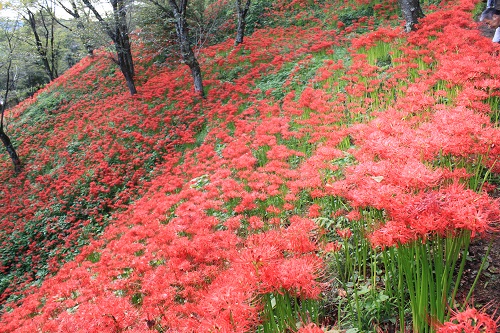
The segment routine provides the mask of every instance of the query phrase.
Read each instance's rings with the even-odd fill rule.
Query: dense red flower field
[[[23,172],[15,178],[6,156],[0,159],[0,231],[3,314],[0,319],[0,332],[254,332],[264,320],[266,295],[287,294],[296,305],[324,298],[330,279],[328,271],[329,254],[341,246],[330,233],[339,235],[338,242],[350,238],[350,222],[363,221],[365,238],[378,250],[439,236],[448,237],[467,229],[473,237],[481,237],[497,228],[500,214],[499,201],[492,196],[498,185],[500,142],[498,99],[500,86],[499,47],[480,34],[472,14],[476,1],[444,1],[438,8],[430,6],[417,31],[404,34],[394,2],[377,4],[373,17],[362,17],[347,26],[334,13],[340,9],[366,5],[359,3],[323,6],[324,16],[314,17],[299,11],[293,26],[259,29],[235,49],[232,40],[201,50],[200,58],[209,94],[203,101],[193,91],[187,66],[157,66],[137,42],[138,95],[130,98],[119,72],[103,51],[93,58],[86,58],[34,97],[8,113],[8,132],[14,138],[25,165]],[[304,320],[303,332],[323,332],[313,324],[313,316]],[[296,1],[281,7],[283,16],[307,3]],[[349,222],[345,225],[317,223],[325,220]],[[373,210],[380,213],[376,219],[366,213]]]

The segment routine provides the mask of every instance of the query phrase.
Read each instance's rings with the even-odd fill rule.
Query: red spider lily
[[[348,228],[344,228],[346,229],[337,229],[336,232],[339,236],[345,240],[350,238],[352,235],[352,231]]]
[[[342,245],[340,243],[336,242],[330,242],[326,244],[323,249],[326,253],[333,252],[333,253],[338,251],[342,249]]]
[[[311,323],[301,328],[296,332],[299,333],[324,333],[324,331],[314,323]]]
[[[213,92],[201,106],[185,86],[189,85],[187,70],[153,66],[139,73],[139,92],[133,100],[120,88],[118,75],[110,69],[105,53],[81,62],[44,91],[72,89],[74,96],[65,96],[59,109],[42,125],[58,134],[48,139],[37,133],[38,127],[23,123],[18,136],[25,138],[21,151],[34,162],[16,181],[0,172],[1,193],[11,193],[9,199],[1,197],[4,230],[23,230],[27,221],[43,212],[52,213],[41,228],[68,246],[79,238],[79,224],[88,226],[91,218],[104,223],[103,215],[119,207],[100,239],[90,242],[73,261],[64,265],[9,313],[2,314],[1,330],[26,332],[47,331],[145,331],[156,325],[158,330],[177,332],[246,332],[258,326],[258,295],[269,292],[286,292],[315,299],[320,295],[323,262],[317,257],[316,230],[312,219],[295,215],[303,192],[315,199],[335,194],[345,197],[354,209],[346,216],[351,220],[361,220],[360,208],[375,207],[385,211],[388,222],[377,221],[370,239],[374,245],[389,246],[459,229],[468,229],[477,234],[485,233],[498,215],[497,202],[483,193],[477,193],[458,183],[469,177],[463,169],[438,167],[432,163],[444,153],[476,163],[478,154],[487,154],[481,163],[496,172],[499,132],[488,118],[492,111],[484,101],[485,94],[498,87],[498,69],[491,55],[496,48],[476,33],[464,1],[425,19],[420,30],[408,37],[410,44],[401,48],[401,58],[392,57],[392,68],[383,73],[360,52],[373,46],[373,42],[393,43],[400,37],[396,28],[382,28],[352,42],[353,64],[331,59],[330,47],[342,43],[343,35],[373,24],[365,17],[344,31],[290,27],[259,30],[245,44],[233,50],[230,41],[200,51]],[[324,53],[323,65],[310,87],[287,93],[282,104],[255,87],[264,77],[276,74],[291,60],[297,64],[293,74],[315,65],[310,51]],[[435,105],[453,96],[442,86],[442,94],[432,91],[444,79],[463,85],[452,105]],[[220,82],[219,75],[229,71],[236,65],[241,66],[241,75],[232,82]],[[352,126],[342,125],[348,113],[366,117],[370,122]],[[421,78],[412,83],[408,71],[419,60],[435,70],[417,68]],[[387,111],[368,113],[376,98],[386,99]],[[266,163],[260,167],[254,151],[267,144]],[[309,145],[308,154],[287,145],[294,140],[302,140]],[[326,214],[319,204],[308,205],[310,218]],[[348,135],[356,148],[346,151],[336,148]],[[41,260],[32,241],[25,249],[34,261]],[[194,137],[206,119],[205,140],[200,144]],[[400,81],[407,85],[395,98],[390,91]],[[34,102],[33,98],[11,113],[15,117]],[[49,262],[54,272],[60,267],[58,254]],[[60,227],[58,216],[65,213],[69,227]],[[338,251],[339,243],[326,244],[324,251]],[[300,331],[319,333],[320,329],[309,324]],[[337,93],[340,75],[347,84],[344,91]],[[339,160],[352,158],[357,160],[353,166],[342,165]],[[285,204],[265,202],[272,197],[284,198]],[[295,170],[289,167],[291,158],[300,158]],[[282,87],[292,90],[294,74]],[[324,90],[317,83],[334,78]],[[446,31],[454,38],[443,40],[440,31]],[[195,147],[179,153],[179,147],[189,144]],[[348,238],[351,229],[345,229],[340,236]],[[262,206],[268,214],[255,215]],[[325,179],[334,183],[325,188]],[[291,7],[305,4],[293,1]],[[149,167],[143,161],[156,161]]]
[[[451,317],[449,321],[439,326],[436,332],[439,333],[494,333],[498,331],[498,319],[494,320],[491,316],[474,308],[469,308],[461,312],[457,312]]]

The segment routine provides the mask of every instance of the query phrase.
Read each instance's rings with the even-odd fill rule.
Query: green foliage
[[[257,162],[259,167],[262,167],[266,165],[268,161],[267,152],[272,148],[268,145],[264,145],[253,151],[253,154],[255,158],[256,158],[258,162]]]
[[[241,77],[244,72],[248,69],[248,66],[241,65],[237,65],[228,70],[222,69],[218,72],[218,74],[217,79],[224,82],[233,82],[237,79]]]
[[[176,150],[180,152],[185,152],[193,149],[200,146],[204,141],[205,138],[208,133],[209,129],[207,125],[207,122],[203,122],[202,124],[196,127],[196,132],[193,139],[191,140],[185,140],[188,141],[192,141],[181,145],[176,145]]]
[[[32,105],[27,108],[23,114],[23,120],[17,125],[20,126],[26,124],[30,126],[35,126],[43,124],[46,121],[51,118],[57,113],[61,111],[60,108],[67,100],[67,98],[64,91],[59,92],[55,91],[48,91],[40,94],[36,100]]]
[[[379,220],[384,217],[385,212],[374,209],[366,209],[361,211],[361,218],[357,220],[350,220],[343,215],[335,214],[339,211],[347,211],[351,209],[340,197],[328,196],[314,201],[321,206],[322,216],[315,219],[317,224],[324,230],[324,239],[335,244],[338,248],[326,254],[326,262],[329,263],[328,274],[331,278],[331,286],[325,297],[324,303],[322,307],[326,316],[337,318],[339,328],[370,332],[376,327],[387,327],[395,324],[397,317],[397,296],[387,284],[387,272],[384,268],[381,253],[373,248],[365,236],[369,225],[375,220]]]
[[[49,82],[49,78],[41,60],[39,53],[36,50],[32,31],[26,22],[17,22],[19,28],[15,33],[17,37],[13,41],[15,52],[13,55],[13,64],[16,69],[16,74],[15,79],[11,79],[11,89],[10,100],[16,103],[32,95],[39,89]],[[46,12],[43,22],[39,12],[36,13],[37,30],[42,39],[47,35],[49,38],[46,45],[44,40],[42,40],[44,49],[50,62],[54,65],[54,73],[61,74],[78,62],[85,55],[84,48],[80,40],[76,35],[55,22],[52,30],[50,21]],[[0,18],[0,28],[5,29],[12,30],[12,26],[16,21],[6,18]],[[2,56],[2,50],[8,49],[2,45],[6,42],[4,33],[0,33],[0,59]],[[72,20],[67,20],[61,19],[60,22],[65,25],[74,29],[77,23]],[[0,70],[0,89],[5,89],[5,73]],[[53,48],[50,47],[50,38],[54,37]],[[42,22],[47,23],[47,31],[43,27]],[[51,60],[52,55],[54,59],[53,64]]]
[[[97,263],[99,260],[100,262],[101,254],[100,252],[92,252],[87,256],[87,260],[88,260],[93,263]]]
[[[461,278],[464,271],[468,248],[471,240],[470,232],[463,232],[460,234],[447,237],[436,236],[423,242],[419,240],[407,244],[403,244],[393,249],[388,250],[389,259],[385,259],[386,269],[393,273],[387,284],[387,289],[391,286],[396,286],[397,299],[402,304],[410,304],[414,332],[429,332],[433,329],[427,318],[431,317],[440,322],[446,322],[450,316],[450,308],[442,305],[447,304],[455,307],[455,297],[459,287]],[[405,314],[400,306],[400,322],[403,323]]]
[[[256,84],[256,88],[261,90],[264,93],[270,92],[272,96],[276,99],[283,99],[286,94],[286,90],[282,88],[285,82],[289,77],[295,67],[294,63],[287,63],[276,73],[269,73],[262,77],[262,79]]]
[[[302,299],[299,297],[290,295],[287,291],[275,292],[263,295],[264,309],[262,313],[264,323],[257,329],[257,333],[277,333],[295,331],[304,323],[317,322],[319,315],[319,301],[308,299]]]
[[[254,0],[251,4],[249,12],[247,15],[246,35],[250,35],[257,29],[267,27],[271,27],[275,25],[275,18],[269,15],[269,13],[273,5],[273,2],[265,0]]]
[[[348,26],[352,25],[353,23],[363,17],[370,17],[374,15],[374,12],[373,5],[371,4],[366,6],[361,7],[344,9],[342,12],[340,12],[338,16],[338,20]]]
[[[131,302],[134,306],[139,307],[142,305],[143,301],[143,294],[141,293],[136,293],[131,296]]]
[[[486,102],[490,105],[492,111],[490,116],[491,122],[497,126],[499,126],[500,124],[500,97],[496,96],[490,96]]]

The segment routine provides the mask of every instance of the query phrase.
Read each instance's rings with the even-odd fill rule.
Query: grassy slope
[[[433,103],[446,110],[468,106],[487,114],[491,100],[478,88],[494,85],[499,74],[492,67],[494,46],[472,28],[469,4],[454,10],[453,33],[440,18],[452,12],[445,6],[414,36],[403,35],[398,28],[381,28],[372,33],[373,18],[351,22],[348,14],[339,18],[352,25],[342,27],[334,13],[352,13],[349,9],[325,8],[325,15],[313,20],[302,13],[294,19],[307,25],[258,30],[235,50],[231,41],[205,49],[201,57],[209,98],[200,101],[192,92],[187,68],[155,67],[147,56],[138,54],[139,94],[131,99],[123,86],[122,78],[104,54],[82,61],[37,96],[10,112],[8,131],[15,139],[26,166],[22,175],[13,179],[7,158],[1,159],[2,255],[2,302],[13,301],[29,293],[19,304],[9,303],[0,323],[0,331],[95,331],[140,330],[208,331],[212,329],[241,332],[253,328],[259,320],[260,305],[256,300],[269,292],[285,289],[314,299],[319,295],[318,270],[324,263],[316,256],[318,231],[310,218],[319,218],[337,223],[350,207],[371,206],[353,188],[362,188],[367,176],[391,181],[396,154],[406,156],[402,164],[412,171],[421,165],[408,158],[431,160],[444,148],[457,156],[469,158],[498,140],[498,130],[482,119],[456,143],[457,132],[443,130],[451,124],[432,121]],[[360,164],[386,159],[389,165],[343,173],[356,158]],[[405,186],[422,186],[425,174],[407,178]],[[481,161],[488,170],[497,154],[493,151]],[[405,135],[420,122],[427,124],[409,138]],[[379,8],[378,19],[386,18],[388,8]],[[438,143],[431,126],[441,125]],[[456,122],[473,116],[458,111]],[[426,157],[414,147],[426,143]],[[73,261],[59,268],[61,262],[74,257]],[[381,202],[370,203],[377,208],[384,208]]]

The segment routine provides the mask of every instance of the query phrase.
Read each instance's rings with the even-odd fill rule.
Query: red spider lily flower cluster
[[[2,314],[2,331],[91,331],[144,330],[161,326],[164,330],[208,332],[213,330],[243,332],[258,324],[260,307],[259,295],[274,292],[286,292],[298,298],[318,298],[321,290],[319,280],[323,261],[316,255],[316,226],[311,219],[292,214],[283,219],[277,216],[285,209],[291,213],[298,191],[309,186],[303,183],[307,175],[290,168],[290,160],[306,156],[285,144],[303,135],[289,130],[289,119],[281,117],[281,110],[268,101],[257,101],[240,114],[256,91],[251,88],[263,73],[273,74],[286,62],[304,57],[321,31],[304,32],[278,28],[267,32],[262,31],[245,43],[249,55],[239,55],[237,49],[226,58],[217,54],[232,48],[230,42],[207,49],[206,61],[226,66],[247,61],[254,64],[233,83],[224,83],[217,79],[220,74],[216,69],[206,81],[220,87],[220,94],[211,93],[203,104],[180,87],[190,84],[183,66],[173,71],[163,68],[138,74],[139,92],[132,100],[121,86],[121,79],[103,54],[85,60],[45,90],[59,90],[62,96],[70,90],[75,96],[67,96],[46,120],[58,135],[48,138],[37,137],[35,124],[26,124],[22,130],[33,135],[17,134],[24,139],[20,153],[33,161],[17,180],[10,180],[2,190],[10,195],[2,200],[8,214],[2,227],[12,231],[30,227],[30,221],[40,217],[40,224],[36,226],[55,236],[57,242],[36,238],[38,246],[58,248],[62,243],[69,247],[79,240],[82,226],[91,225],[86,219],[103,218],[104,212],[122,208],[123,212],[114,214],[103,235],[83,248],[75,260],[58,268],[58,262],[64,258],[63,250],[47,260],[56,274],[46,279],[41,287],[25,297],[19,305],[9,304],[14,310]],[[27,253],[20,247],[19,259],[2,268],[7,273],[25,256],[36,259],[36,247],[34,242]],[[286,190],[289,207],[282,202],[271,205],[265,201],[283,194],[287,182],[294,182],[293,190]],[[215,122],[206,129],[206,139],[199,145],[194,136],[205,124],[207,118]],[[270,147],[265,153],[265,163],[259,164],[253,153],[265,146]],[[265,215],[259,217],[252,212],[264,204]],[[190,144],[196,147],[181,154],[177,148]],[[4,297],[23,292],[21,288],[5,291]],[[56,202],[63,202],[61,213],[52,211]],[[42,143],[45,150],[33,150],[35,143]],[[141,196],[140,200],[125,210],[128,203]],[[291,44],[297,51],[291,55],[287,53]],[[24,108],[37,103],[33,100],[19,107]],[[29,284],[35,277],[26,277],[24,283]],[[151,189],[147,192],[140,189],[146,185]],[[233,99],[229,104],[221,101],[227,98]],[[39,193],[34,198],[27,193]]]
[[[449,321],[443,324],[437,329],[437,333],[493,333],[497,332],[498,324],[498,319],[494,320],[490,315],[473,308],[469,308],[464,311],[455,313]]]
[[[406,77],[408,83],[405,95],[399,98],[384,113],[379,113],[369,122],[352,126],[349,133],[357,149],[349,151],[359,163],[345,168],[345,178],[330,185],[331,192],[346,197],[354,208],[374,207],[387,213],[387,221],[380,226],[375,225],[373,233],[369,237],[374,246],[385,247],[427,238],[433,235],[450,236],[461,230],[470,230],[473,236],[482,235],[491,230],[500,215],[498,201],[492,198],[485,192],[475,192],[464,185],[473,175],[466,165],[475,165],[498,173],[498,148],[500,133],[497,126],[490,118],[493,111],[486,102],[487,92],[485,80],[489,83],[488,89],[496,89],[490,80],[491,75],[498,76],[492,53],[496,46],[486,45],[470,19],[465,20],[467,4],[460,4],[459,8],[448,9],[428,15],[422,22],[423,27],[413,34],[409,40],[417,45],[422,52],[416,52],[410,48],[401,49],[413,63],[418,63],[418,59],[429,56],[438,63],[434,71],[421,72],[417,79]],[[453,40],[452,52],[447,51],[449,37],[444,31],[450,25],[463,31],[463,38]],[[443,91],[447,100],[453,100],[449,94],[454,88],[458,93],[453,103],[443,102]],[[365,42],[355,46],[362,49],[374,45]],[[435,89],[445,81],[447,91]],[[360,75],[371,75],[364,68]],[[471,47],[471,42],[477,42],[480,46]],[[436,18],[440,16],[446,17],[447,21]]]
[[[300,328],[297,332],[298,333],[324,333],[324,330],[319,327],[315,324],[307,324],[309,325]]]

